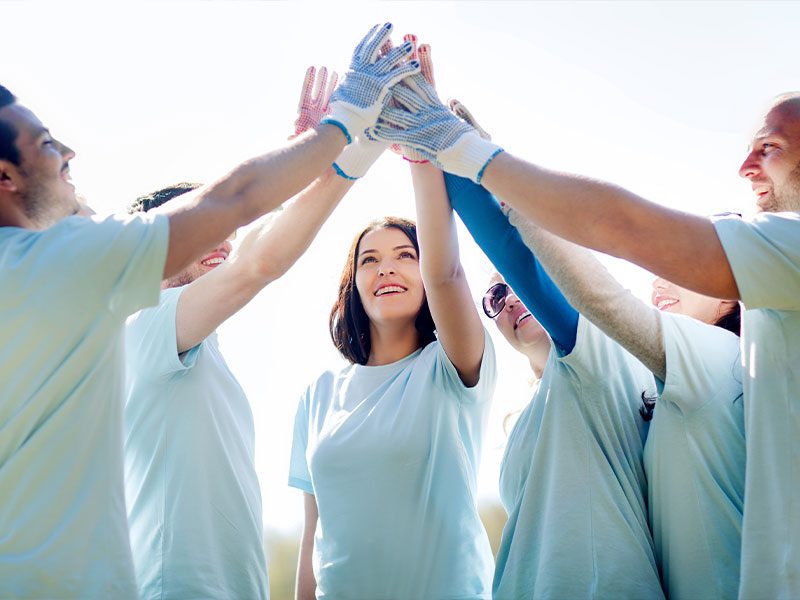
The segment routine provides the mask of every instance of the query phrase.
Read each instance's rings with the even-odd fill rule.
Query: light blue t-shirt
[[[738,593],[742,514],[744,497],[745,449],[741,370],[738,335],[682,315],[660,313],[666,356],[666,381],[655,406],[644,454],[649,490],[650,523],[665,594],[672,599],[735,599]]]
[[[749,222],[734,218],[717,220],[715,226],[731,267],[744,305],[741,344],[747,447],[745,501],[743,524],[740,597],[748,599],[800,598],[800,213],[764,213]]]
[[[337,374],[326,372],[306,391],[298,406],[288,484],[315,495],[319,513],[313,560],[318,599],[489,599],[492,567],[491,548],[476,507],[476,476],[480,459],[482,436],[496,379],[494,350],[487,333],[478,385],[467,389],[437,340],[393,364],[378,366],[350,365]]]
[[[128,382],[124,414],[126,496],[134,562],[142,599],[174,598],[256,599],[268,596],[266,563],[262,542],[262,503],[254,462],[254,427],[251,409],[244,393],[219,351],[216,332],[186,353],[177,355],[176,310],[182,287],[162,291],[160,305],[131,316],[126,326],[126,342]]]
[[[511,431],[501,466],[500,495],[508,516],[498,552],[493,586],[495,599],[663,598],[649,530],[646,500],[647,484],[641,457],[648,427],[639,413],[643,392],[649,397],[655,395],[654,377],[640,362],[583,317],[579,317],[576,345],[571,353],[562,357],[552,348],[537,391]]]
[[[0,598],[134,598],[136,593],[125,511],[122,456],[123,324],[128,314],[157,301],[167,250],[168,224],[166,217],[140,216],[125,219],[68,217],[42,232],[10,227],[0,227],[0,452]]]

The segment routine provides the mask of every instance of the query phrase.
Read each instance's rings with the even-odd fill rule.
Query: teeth
[[[520,323],[524,318],[532,316],[530,312],[525,312],[521,314],[520,314],[515,321],[514,326],[515,330],[519,325]]]
[[[387,293],[391,293],[395,292],[398,293],[402,293],[406,291],[405,289],[399,286],[385,286],[376,291],[374,295],[379,296],[383,295]]]
[[[202,264],[208,266],[216,265],[220,264],[225,261],[224,260],[224,259],[220,257],[217,257],[202,261]]]
[[[665,299],[658,302],[657,307],[660,310],[677,303],[677,300],[671,299]]]

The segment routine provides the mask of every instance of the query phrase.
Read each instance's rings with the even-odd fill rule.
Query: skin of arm
[[[446,354],[455,367],[463,383],[470,388],[478,382],[484,346],[484,330],[474,306],[464,272],[460,262],[455,222],[447,194],[442,173],[430,164],[411,164],[411,172],[415,195],[420,249],[420,267],[429,306],[438,334],[438,338]]]
[[[649,307],[621,286],[590,251],[553,235],[536,226],[512,209],[508,211],[509,220],[518,230],[523,240],[536,255],[541,263],[569,301],[576,309],[637,358],[656,376],[663,381],[666,377],[666,360],[660,318],[656,308]]]
[[[168,249],[163,278],[167,278],[180,272],[202,253],[228,237],[233,231],[265,214],[305,188],[330,165],[346,144],[346,140],[341,130],[334,125],[321,125],[294,140],[285,147],[246,161],[217,181],[164,205],[162,212],[168,215],[170,228]]]
[[[304,492],[304,526],[298,560],[295,600],[315,600],[316,582],[312,565],[312,558],[315,532],[319,516],[315,496]]]
[[[491,161],[486,168],[481,183],[497,197],[501,198],[522,215],[551,232],[570,241],[632,262],[679,285],[712,297],[739,300],[739,292],[725,253],[711,221],[705,218],[667,208],[647,201],[615,185],[579,176],[547,170],[503,152]]]
[[[179,298],[176,318],[177,346],[178,352],[185,352],[200,343],[222,323],[239,310],[267,285],[284,274],[307,249],[323,224],[353,183],[337,176],[329,167],[326,172],[295,198],[275,217],[267,220],[248,233],[235,253],[230,259],[188,285]]]

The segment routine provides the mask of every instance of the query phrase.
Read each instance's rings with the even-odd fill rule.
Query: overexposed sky
[[[274,3],[268,2],[2,3],[0,80],[37,113],[56,136],[78,151],[71,170],[75,184],[99,213],[120,212],[139,195],[177,181],[211,181],[242,160],[282,145],[292,130],[303,74],[309,64],[345,71],[354,45],[375,22],[392,21],[396,43],[408,31],[431,45],[439,94],[462,99],[499,145],[533,162],[614,181],[654,201],[697,213],[753,210],[749,185],[737,175],[751,131],[766,101],[780,92],[800,89],[800,2],[488,2]],[[222,349],[252,402],[256,428],[258,465],[266,526],[290,531],[303,518],[300,493],[286,486],[293,417],[300,393],[322,371],[343,366],[328,338],[327,320],[349,244],[357,231],[372,218],[390,214],[413,217],[413,196],[406,164],[387,153],[343,201],[312,246],[293,269],[220,329]],[[480,483],[482,497],[495,498],[503,443],[502,416],[528,400],[530,371],[486,322],[495,339],[501,373],[485,447]],[[492,267],[462,229],[462,258],[477,303],[486,287]],[[616,261],[608,262],[613,272],[641,297],[649,295],[649,275]]]

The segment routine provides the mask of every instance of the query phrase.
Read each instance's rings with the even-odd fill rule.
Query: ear
[[[22,178],[18,166],[7,160],[0,160],[0,193],[4,192],[9,193],[15,193],[19,191],[20,187],[20,183]]]

